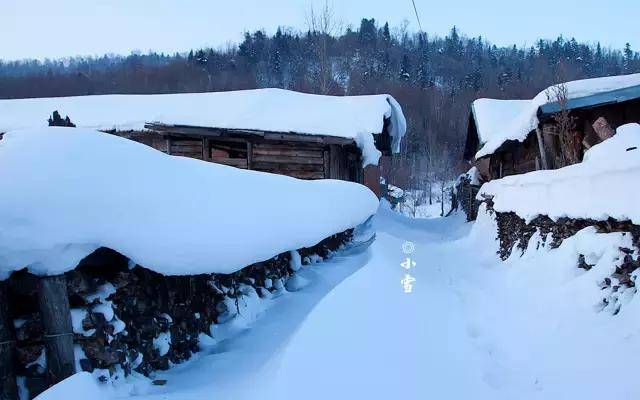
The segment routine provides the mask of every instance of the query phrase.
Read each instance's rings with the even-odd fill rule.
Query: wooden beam
[[[329,144],[344,145],[355,144],[355,140],[351,139],[331,136],[321,135],[304,134],[282,133],[265,133],[264,138],[269,140],[292,141],[306,142],[310,143],[325,144]]]
[[[247,159],[241,158],[216,157],[213,157],[209,159],[209,160],[216,163],[242,168],[247,168]]]
[[[247,148],[246,146],[247,156],[247,169],[252,170],[253,158],[254,151],[253,146],[251,142],[247,142]]]
[[[64,275],[48,276],[39,278],[38,296],[41,318],[43,326],[47,361],[47,372],[51,385],[55,384],[74,374],[75,372],[73,332],[69,302],[67,294],[66,279]]]
[[[253,150],[255,155],[263,155],[286,156],[298,157],[323,158],[323,152],[321,149],[315,150],[307,150],[294,148],[288,149],[274,149],[262,147],[257,147]]]
[[[145,128],[162,134],[171,135],[180,135],[196,137],[209,136],[223,137],[230,136],[243,136],[248,139],[255,138],[262,138],[269,140],[301,142],[324,144],[355,145],[355,139],[325,135],[308,134],[291,132],[276,132],[246,129],[230,129],[210,127],[205,127],[178,125],[169,125],[158,123],[146,123]]]
[[[542,169],[546,170],[549,169],[543,138],[542,132],[539,127],[536,127],[536,133],[538,144]]]
[[[271,170],[265,170],[261,172],[266,172],[276,174],[289,176],[301,179],[324,179],[324,172],[300,171],[293,171]]]
[[[207,138],[202,138],[202,158],[203,160],[207,160],[211,155],[211,151],[210,140]]]
[[[329,167],[331,179],[344,179],[343,166],[344,162],[344,150],[341,146],[337,145],[331,145],[330,148],[330,167]]]
[[[280,163],[254,162],[252,164],[253,169],[261,171],[273,170],[276,169],[284,171],[305,171],[320,172],[324,172],[324,166],[316,164],[302,164]]]
[[[174,147],[179,146],[196,146],[198,147],[202,145],[202,138],[198,138],[197,140],[186,139],[180,138],[172,138],[172,144]]]
[[[202,145],[201,144],[197,146],[185,145],[179,145],[175,142],[173,142],[171,146],[171,152],[174,153],[202,153],[203,149]]]
[[[321,158],[302,157],[284,156],[258,155],[253,155],[253,162],[264,162],[279,163],[302,164],[310,164],[323,165],[324,163],[323,159]]]
[[[171,139],[172,138],[168,137],[166,139],[166,154],[171,155]]]
[[[15,335],[13,321],[11,317],[9,308],[8,287],[7,281],[0,281],[0,399],[5,400],[18,400],[18,393],[14,369],[15,365]]]
[[[329,180],[330,176],[330,159],[329,150],[324,150],[323,153],[323,158],[324,166],[323,164],[324,174],[324,178]]]
[[[300,150],[323,151],[326,147],[326,145],[322,144],[302,142],[294,142],[272,141],[268,141],[260,138],[252,141],[255,148],[268,149],[296,150]]]
[[[231,142],[227,142],[223,144],[222,144],[216,140],[214,142],[210,139],[208,139],[212,147],[218,150],[231,151],[233,151],[243,153],[247,152],[247,149],[246,144],[251,142],[246,141],[240,142],[246,146],[244,148],[238,147],[238,145],[234,146],[230,145]]]

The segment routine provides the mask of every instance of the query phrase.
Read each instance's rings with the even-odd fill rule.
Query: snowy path
[[[454,269],[456,263],[466,262],[462,253],[456,254],[455,239],[467,233],[468,227],[455,220],[457,229],[451,230],[451,221],[442,219],[417,221],[385,213],[378,216],[378,237],[371,249],[372,261],[331,292],[314,311],[278,361],[279,378],[274,386],[271,399],[288,398],[293,386],[301,390],[306,387],[305,398],[405,398],[467,398],[469,394],[480,395],[490,391],[482,374],[482,366],[473,342],[474,329],[465,313],[465,299],[459,291]],[[401,282],[406,271],[399,264],[406,258],[401,246],[408,240],[414,242],[417,248],[411,257],[417,265],[408,272],[416,279],[412,293],[404,293]],[[322,328],[333,325],[334,329]]]
[[[458,399],[638,399],[640,395],[635,369],[640,348],[640,299],[630,298],[618,316],[598,311],[596,306],[603,298],[597,282],[612,272],[613,260],[606,257],[617,253],[618,237],[602,235],[596,242],[588,235],[582,240],[568,240],[557,250],[530,251],[521,257],[502,262],[496,256],[495,228],[486,219],[473,226],[454,218],[415,221],[381,210],[378,216],[378,237],[371,249],[371,261],[333,290],[314,310],[273,365],[278,377],[264,398],[287,399],[304,391],[306,399],[344,398]],[[418,263],[410,272],[416,279],[412,293],[404,294],[400,282],[405,271],[399,266],[404,257],[401,246],[406,239],[416,242],[416,249],[412,257]],[[605,261],[588,272],[576,268],[577,251]]]
[[[286,347],[288,340],[320,300],[339,283],[370,261],[370,253],[355,250],[344,256],[339,256],[319,264],[304,268],[297,273],[310,283],[298,292],[277,297],[258,306],[257,315],[247,317],[249,326],[236,328],[237,332],[233,337],[199,353],[191,360],[185,364],[174,366],[168,371],[156,373],[155,379],[167,379],[166,386],[149,386],[147,379],[131,380],[132,386],[120,389],[128,398],[129,394],[145,393],[139,398],[150,399],[232,399],[255,398],[258,387],[267,385],[272,376],[270,369],[265,367],[267,363]]]
[[[485,221],[466,225],[460,216],[429,220],[411,220],[382,209],[377,217],[377,239],[366,252],[339,258],[300,271],[312,283],[299,292],[274,299],[254,324],[237,336],[197,355],[197,359],[157,375],[168,384],[150,389],[139,382],[140,399],[386,399],[595,399],[599,398],[640,399],[634,366],[640,350],[640,302],[633,297],[618,316],[595,310],[601,295],[597,282],[603,272],[578,270],[575,266],[577,242],[567,240],[559,250],[530,252],[521,258],[500,262],[496,256],[495,230]],[[416,247],[412,257],[417,265],[409,271],[416,279],[412,293],[404,293],[400,281],[406,272],[400,265],[404,258],[402,243],[412,240]],[[595,257],[607,257],[606,246],[616,248],[616,240],[604,245],[588,244]]]

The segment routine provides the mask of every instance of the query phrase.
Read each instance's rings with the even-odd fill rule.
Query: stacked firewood
[[[84,260],[76,269],[65,274],[74,336],[76,370],[95,372],[104,380],[118,380],[134,371],[149,376],[156,370],[163,370],[188,359],[199,350],[199,338],[202,333],[210,334],[212,325],[223,323],[237,313],[229,309],[230,299],[239,299],[247,293],[247,287],[263,298],[275,291],[285,290],[284,282],[300,267],[291,262],[292,253],[286,252],[265,261],[248,266],[233,274],[209,274],[190,276],[166,276],[131,263],[127,258],[111,250],[102,248]],[[36,299],[38,277],[21,270],[9,278],[10,295],[16,335],[16,374],[32,397],[48,387],[43,329]],[[352,239],[352,229],[332,236],[309,248],[298,249],[296,256],[302,264],[324,259]]]

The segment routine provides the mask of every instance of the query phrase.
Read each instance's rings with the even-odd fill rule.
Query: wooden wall
[[[598,143],[598,139],[592,125],[599,117],[604,117],[612,128],[616,129],[623,124],[635,122],[640,122],[640,100],[629,101],[629,102],[605,105],[572,111],[571,115],[574,119],[575,127],[573,133],[577,139],[577,150],[578,162],[582,160],[584,153],[588,148],[587,143]],[[497,179],[505,176],[530,172],[541,168],[540,153],[537,137],[534,131],[522,142],[508,141],[489,157],[489,167],[490,179]],[[557,126],[552,116],[544,116],[541,121],[540,126],[543,139],[545,154],[549,169],[557,169],[574,163],[562,154]]]
[[[155,148],[168,154],[189,157],[245,169],[254,170],[290,176],[302,179],[321,179],[328,178],[352,181],[361,183],[365,180],[361,162],[361,153],[355,144],[329,144],[298,141],[276,140],[268,140],[258,137],[199,137],[177,136],[159,136],[150,143]]]
[[[540,165],[538,143],[536,135],[530,134],[524,142],[511,141],[506,143],[490,157],[489,166],[489,179],[497,179],[511,175],[524,173],[540,169]]]

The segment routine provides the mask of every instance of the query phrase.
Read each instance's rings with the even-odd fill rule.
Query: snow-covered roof
[[[508,140],[523,141],[538,125],[538,111],[541,106],[554,103],[553,98],[553,85],[540,93],[531,100],[516,100],[478,99],[472,103],[472,111],[476,126],[476,130],[481,148],[475,155],[476,159],[492,154],[496,150]],[[573,81],[565,83],[568,99],[573,102],[576,107],[585,102],[584,98],[633,87],[640,86],[640,74],[633,74]],[[627,91],[615,96],[611,101],[621,101],[640,97],[640,91],[634,92]],[[551,97],[551,102],[547,95],[549,93]],[[553,111],[552,106],[548,110]],[[595,101],[605,101],[605,99]]]
[[[635,200],[640,196],[640,124],[628,124],[618,128],[616,135],[592,147],[585,153],[583,162],[555,170],[541,170],[519,175],[510,176],[485,183],[479,191],[478,199],[482,200],[482,195],[493,196],[494,207],[496,211],[503,212],[512,211],[528,221],[539,215],[546,215],[553,219],[563,217],[605,220],[610,217],[619,220],[631,220],[635,224],[640,224],[640,208]]]
[[[100,130],[143,130],[146,122],[230,129],[239,129],[324,135],[353,139],[363,144],[370,141],[361,139],[363,134],[378,134],[383,132],[385,118],[390,119],[388,130],[392,140],[392,150],[397,153],[402,138],[406,130],[406,122],[400,106],[391,95],[342,96],[325,96],[271,88],[263,89],[222,92],[144,95],[104,95],[10,100],[0,100],[0,132],[12,130],[47,126],[47,118],[57,109],[63,117],[67,115],[79,127]]]
[[[365,185],[335,180],[306,181],[280,175],[244,170],[189,158],[170,156],[145,145],[106,133],[77,128],[39,128],[30,130],[8,132],[0,142],[0,279],[4,279],[11,271],[26,267],[36,274],[58,274],[74,268],[80,260],[100,247],[107,247],[117,251],[139,264],[163,274],[178,275],[209,273],[230,273],[256,262],[265,260],[283,252],[313,245],[331,235],[359,225],[376,212],[379,203],[377,198]]]

